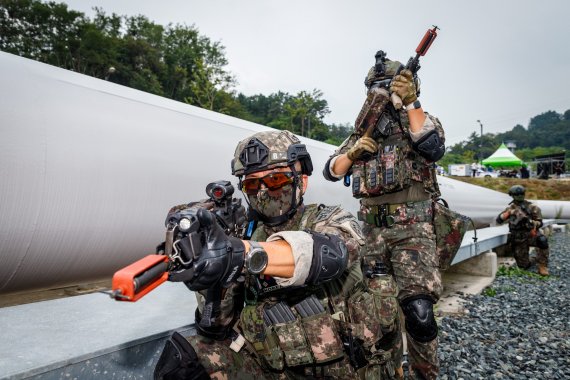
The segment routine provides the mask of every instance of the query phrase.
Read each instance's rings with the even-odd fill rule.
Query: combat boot
[[[538,274],[542,276],[549,276],[549,274],[547,266],[543,264],[537,264],[538,270]]]

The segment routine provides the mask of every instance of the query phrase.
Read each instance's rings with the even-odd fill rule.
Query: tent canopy
[[[498,149],[490,156],[482,161],[482,164],[486,166],[497,167],[518,167],[522,166],[523,161],[516,156],[502,143]]]

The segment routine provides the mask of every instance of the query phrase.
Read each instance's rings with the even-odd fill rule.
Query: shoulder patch
[[[365,238],[360,225],[356,220],[351,220],[350,223],[351,229],[358,238],[359,242],[362,242],[363,245]]]
[[[318,214],[317,215],[314,221],[314,223],[318,223],[327,220],[337,212],[340,208],[340,206],[324,206],[323,208],[319,208]]]

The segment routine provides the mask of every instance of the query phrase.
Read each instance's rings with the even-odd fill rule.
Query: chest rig
[[[284,292],[273,277],[260,275],[262,276],[248,276],[246,290],[246,302],[252,304],[269,297],[279,298],[285,296]],[[291,221],[292,223],[287,225],[287,230],[301,231],[308,228],[311,228],[318,213],[318,207],[315,203],[304,207],[301,213],[298,210],[298,216]],[[263,226],[258,226],[252,235],[251,240],[265,242],[269,236],[266,230]],[[287,293],[287,297],[291,297],[292,293],[299,293],[298,296],[302,297],[302,294],[307,292],[306,287],[298,288],[287,287],[285,291]]]
[[[415,182],[422,183],[425,191],[435,195],[440,194],[433,165],[415,151],[412,147],[409,120],[406,111],[397,111],[389,101],[375,119],[371,136],[378,144],[379,150],[374,154],[364,154],[352,164],[352,186],[353,196],[357,198],[379,196],[397,192],[410,187]]]

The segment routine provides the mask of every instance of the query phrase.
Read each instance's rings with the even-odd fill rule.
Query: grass
[[[507,267],[502,265],[498,269],[496,275],[499,276],[516,277],[537,279],[542,281],[546,281],[549,279],[553,278],[553,276],[542,276],[536,273],[532,272],[519,268],[515,266],[511,267]]]
[[[547,180],[531,179],[501,178],[481,178],[463,177],[451,176],[450,178],[498,191],[503,193],[507,193],[509,188],[514,185],[523,185],[526,189],[526,199],[555,200],[559,200],[570,201],[570,181],[563,179],[551,179]]]
[[[483,290],[482,295],[489,297],[494,297],[496,296],[498,292],[505,293],[513,292],[517,289],[511,286],[506,286],[504,287],[498,287],[496,288],[492,287],[488,287]]]

